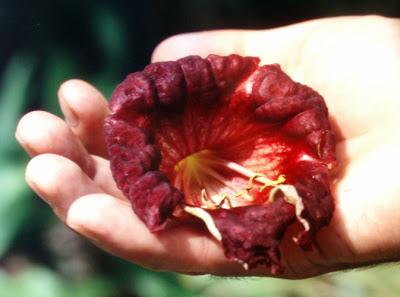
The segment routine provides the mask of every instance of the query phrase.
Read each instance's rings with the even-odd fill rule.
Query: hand
[[[400,141],[398,130],[400,119],[398,112],[400,104],[400,20],[372,16],[362,17],[342,17],[316,20],[276,29],[256,31],[241,31],[229,30],[184,34],[170,38],[157,47],[152,60],[173,60],[189,54],[235,54],[259,56],[263,64],[278,63],[293,78],[312,87],[324,96],[332,117],[332,124],[339,135],[338,150],[341,172],[333,186],[336,207],[331,224],[318,233],[315,250],[306,253],[291,242],[289,229],[280,247],[286,271],[282,277],[303,278],[341,269],[400,259],[400,229],[396,228],[400,218],[400,184],[398,180]],[[107,113],[106,100],[93,86],[78,80],[71,80],[61,85],[58,96],[66,121],[44,111],[34,111],[24,116],[18,125],[16,137],[32,158],[26,169],[26,179],[31,188],[51,206],[59,218],[71,228],[111,253],[149,268],[195,274],[210,273],[220,275],[269,275],[268,267],[246,271],[239,265],[226,259],[220,245],[208,235],[187,226],[178,226],[153,235],[134,214],[129,203],[117,188],[112,178],[107,159],[103,136],[103,120]]]

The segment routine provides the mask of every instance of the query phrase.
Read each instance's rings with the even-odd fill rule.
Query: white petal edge
[[[221,234],[217,228],[210,214],[202,208],[198,207],[185,206],[183,210],[190,214],[197,217],[203,221],[211,234],[219,241],[223,240],[222,239],[222,235]]]
[[[283,184],[285,185],[276,185],[270,192],[270,201],[273,201],[276,193],[279,189],[284,194],[284,198],[286,202],[295,206],[295,208],[296,216],[301,223],[304,227],[306,231],[310,230],[310,226],[308,221],[302,217],[301,218],[301,214],[304,209],[304,205],[302,201],[302,199],[297,192],[296,188],[292,185],[288,185]]]

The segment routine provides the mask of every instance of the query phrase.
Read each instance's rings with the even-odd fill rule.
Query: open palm
[[[282,258],[286,269],[283,277],[302,278],[340,269],[400,259],[400,231],[393,226],[400,218],[400,185],[396,174],[400,166],[400,136],[397,132],[400,88],[400,21],[374,16],[362,17],[344,17],[318,20],[270,30],[252,31],[227,30],[186,34],[170,38],[159,45],[153,55],[153,60],[173,60],[191,54],[207,55],[236,53],[261,57],[262,64],[277,63],[293,78],[314,88],[325,97],[339,140],[338,144],[339,172],[333,187],[336,208],[331,224],[319,232],[314,250],[306,253],[292,243],[290,236],[295,230],[288,230],[281,245]],[[187,273],[209,273],[221,275],[270,275],[267,268],[245,271],[241,266],[226,259],[220,245],[208,235],[190,226],[177,226],[153,235],[133,213],[129,203],[115,186],[108,164],[103,136],[103,122],[107,112],[106,101],[98,91],[88,84],[78,80],[72,80],[61,85],[59,99],[66,121],[46,112],[40,111],[31,112],[21,119],[16,134],[20,143],[33,158],[27,166],[26,179],[33,190],[47,202],[67,225],[109,252],[149,268]]]

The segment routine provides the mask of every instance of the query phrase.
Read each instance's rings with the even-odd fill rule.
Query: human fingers
[[[112,176],[108,160],[94,155],[90,155],[77,137],[70,129],[63,120],[49,113],[42,111],[34,111],[24,116],[20,121],[17,127],[16,134],[17,139],[31,157],[43,154],[56,154],[69,159],[80,167],[83,172],[84,172],[107,193],[122,199],[126,199],[117,187]]]
[[[50,154],[43,154],[33,158],[29,163],[26,170],[26,179],[31,188],[45,201],[51,206],[58,217],[74,230],[93,241],[101,247],[111,253],[153,269],[162,270],[171,270],[188,273],[208,273],[234,275],[238,275],[246,272],[240,265],[227,261],[219,244],[213,239],[200,230],[194,228],[178,226],[157,234],[150,233],[146,226],[136,217],[131,208],[129,202],[108,195],[74,163],[70,160],[58,155]]]
[[[106,193],[112,196],[122,199],[127,200],[123,193],[119,190],[114,180],[110,167],[109,161],[105,159],[98,156],[92,155],[93,160],[95,168],[95,173],[92,178],[94,182],[100,186],[104,191]]]
[[[58,92],[58,96],[61,108],[65,116],[66,121],[70,127],[74,134],[76,134],[88,151],[92,154],[98,155],[103,157],[107,156],[103,130],[104,123],[104,119],[108,112],[107,103],[104,97],[95,87],[84,81],[76,79],[72,79],[65,82],[61,85]]]
[[[152,269],[174,271],[192,274],[210,274],[234,276],[261,275],[266,276],[270,274],[268,268],[262,267],[247,271],[240,265],[225,258],[220,244],[204,231],[190,225],[184,226],[177,224],[157,234],[151,233],[147,228],[134,214],[129,203],[125,200],[118,199],[104,193],[102,188],[85,174],[80,168],[70,160],[58,155],[44,154],[34,157],[26,168],[26,180],[33,190],[52,207],[60,219],[77,232],[88,238],[102,248],[111,253]],[[288,269],[282,277],[297,278],[301,276]]]
[[[42,154],[35,157],[28,163],[25,174],[25,178],[29,186],[45,201],[50,205],[61,220],[65,221],[67,212],[71,204],[80,196],[92,193],[102,193],[103,191],[94,181],[90,179],[84,171],[76,164],[70,160],[62,156],[53,154]]]
[[[208,271],[209,267],[204,257],[206,253],[205,249],[212,249],[208,252],[220,260],[225,261],[219,245],[210,238],[203,237],[203,233],[185,228],[177,228],[175,233],[172,229],[169,233],[152,234],[134,214],[129,203],[104,194],[101,188],[81,170],[82,169],[70,160],[58,155],[48,154],[43,154],[33,158],[29,163],[26,170],[26,179],[31,188],[45,201],[51,206],[58,217],[74,230],[90,239],[103,248],[112,253],[150,268],[191,272]]]
[[[22,146],[31,157],[42,154],[47,153],[55,154],[63,156],[71,160],[79,166],[89,177],[93,176],[95,172],[95,168],[91,157],[76,135],[71,130],[67,124],[61,119],[54,115],[44,111],[34,111],[25,115],[18,123],[16,131],[16,138]]]
[[[67,213],[66,224],[77,232],[88,238],[107,251],[113,254],[151,269],[166,271],[173,271],[191,274],[210,274],[235,276],[242,275],[266,275],[268,270],[264,268],[247,271],[239,264],[226,259],[220,244],[214,239],[201,230],[188,226],[176,225],[157,233],[151,233],[145,225],[134,214],[128,202],[115,199],[107,194],[92,194],[81,197],[73,202]]]

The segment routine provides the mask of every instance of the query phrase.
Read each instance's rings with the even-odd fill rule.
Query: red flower
[[[169,220],[190,214],[203,220],[211,234],[222,243],[227,257],[242,263],[245,268],[252,268],[259,264],[270,265],[273,273],[282,271],[279,250],[279,242],[288,226],[297,221],[302,224],[303,230],[293,240],[304,249],[310,248],[315,233],[330,222],[334,206],[330,192],[330,171],[336,166],[335,151],[335,139],[328,122],[328,112],[322,97],[309,87],[293,82],[276,64],[258,67],[259,58],[230,55],[225,57],[210,55],[205,59],[195,56],[189,56],[174,62],[162,62],[151,64],[142,71],[131,74],[115,89],[109,105],[112,114],[106,119],[105,131],[112,171],[118,186],[130,200],[134,211],[153,232],[164,229]]]

